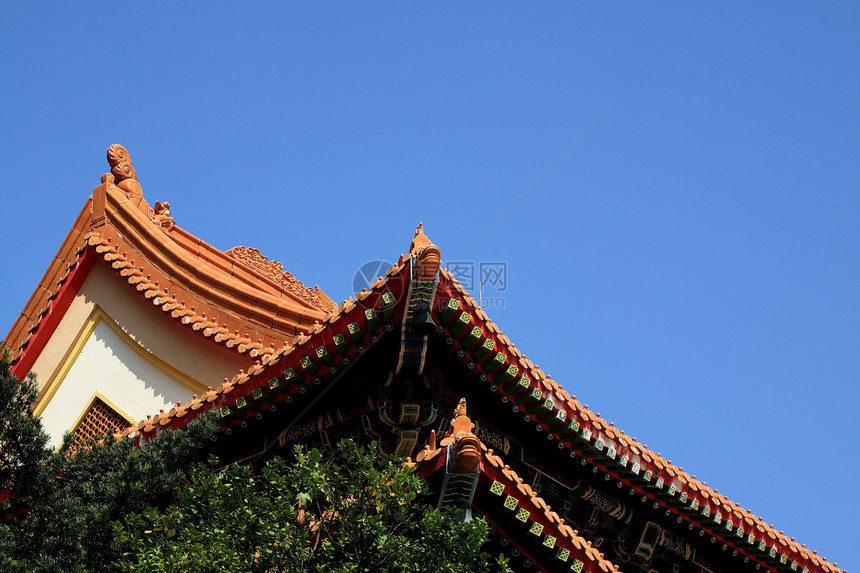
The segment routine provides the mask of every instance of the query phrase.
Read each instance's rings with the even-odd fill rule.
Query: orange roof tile
[[[253,264],[237,268],[235,260],[175,227],[167,232],[156,216],[151,219],[147,204],[141,209],[123,193],[124,187],[113,185],[108,174],[83,209],[57,256],[5,340],[18,357],[49,308],[51,300],[84,249],[93,249],[144,296],[180,322],[225,345],[261,358],[261,364],[165,413],[142,421],[122,434],[144,435],[165,427],[187,424],[186,413],[196,414],[228,402],[237,388],[321,335],[322,331],[346,315],[355,315],[358,303],[378,295],[387,285],[389,277],[402,272],[411,255],[403,255],[382,280],[336,307],[318,288],[316,300],[306,288],[285,276],[288,286],[270,276],[276,265],[263,272]],[[742,529],[764,545],[765,538],[779,542],[782,551],[818,570],[833,573],[842,571],[690,475],[592,413],[516,349],[449,271],[442,269],[438,291],[462,301],[500,349],[504,350],[568,417],[594,432],[603,447],[613,448],[614,458],[633,460],[654,476],[645,493],[656,500],[654,490],[666,487],[675,495],[711,512],[726,512],[719,522],[752,526],[758,534]],[[620,472],[617,461],[604,463],[606,470],[625,482],[636,486]],[[522,481],[506,467],[503,473],[511,483]],[[253,256],[262,266],[271,263],[256,252]],[[585,547],[581,538],[573,535],[570,542]],[[741,552],[752,554],[750,547],[740,547]],[[728,539],[732,545],[739,548],[739,541]]]
[[[465,399],[461,399],[455,411],[446,436],[440,441],[437,449],[435,442],[435,433],[431,434],[430,442],[416,457],[416,462],[407,459],[407,464],[421,474],[435,471],[441,468],[440,462],[445,462],[445,458],[437,459],[441,452],[456,457],[454,443],[464,439],[476,444],[480,449],[480,459],[476,470],[493,481],[503,485],[505,491],[517,498],[521,502],[526,502],[534,513],[529,512],[529,519],[542,525],[544,534],[554,533],[553,543],[563,539],[561,545],[570,547],[575,558],[581,558],[584,565],[588,564],[586,571],[593,571],[595,566],[606,573],[618,571],[618,567],[605,559],[603,554],[591,547],[591,543],[580,536],[579,532],[565,525],[563,519],[558,516],[543,499],[498,456],[472,433],[474,426],[467,415]],[[452,470],[457,467],[455,460],[448,460],[447,464]],[[471,459],[473,454],[471,450],[467,455]],[[470,468],[467,472],[472,473],[476,469]]]
[[[316,348],[323,344],[322,337],[331,327],[347,317],[350,319],[363,314],[366,307],[361,307],[348,299],[335,308],[333,312],[326,312],[322,321],[314,323],[314,327],[306,333],[301,333],[293,339],[268,352],[262,353],[260,359],[245,372],[241,370],[229,380],[199,396],[195,395],[191,399],[167,412],[145,420],[118,433],[120,437],[131,436],[137,440],[148,439],[149,435],[168,425],[172,427],[183,427],[196,415],[235,401],[241,395],[247,395],[256,387],[266,382],[267,377],[260,377],[268,368],[291,356],[295,350],[302,348]],[[356,300],[367,300],[378,295],[384,288],[387,281],[382,281],[372,289],[356,295]],[[407,269],[403,261],[388,268],[386,276],[390,277],[403,272]],[[181,420],[189,410],[195,414],[186,420]],[[254,377],[256,383],[241,388]],[[297,365],[301,357],[296,357],[294,361]],[[348,321],[343,321],[343,329]]]
[[[307,288],[276,261],[270,261],[255,249],[238,247],[222,252],[176,226],[169,212],[169,205],[157,203],[154,211],[144,199],[126,151],[120,146],[111,146],[107,155],[113,171],[104,176],[83,208],[41,281],[5,339],[15,361],[21,357],[33,335],[54,307],[54,300],[70,273],[87,253],[95,254],[147,300],[183,325],[220,344],[252,357],[262,356],[309,330],[338,307],[318,288]]]
[[[619,571],[618,567],[605,559],[603,554],[596,549],[591,547],[591,542],[580,536],[578,531],[564,524],[564,520],[560,518],[540,496],[534,492],[530,485],[524,483],[522,479],[509,466],[505,465],[503,460],[490,449],[481,443],[483,458],[484,462],[498,469],[513,491],[518,492],[521,498],[528,501],[532,506],[539,511],[543,521],[556,527],[559,534],[587,559],[593,562],[604,572]]]
[[[77,266],[81,252],[86,248],[86,235],[91,217],[91,200],[87,200],[54,258],[25,306],[12,326],[4,341],[11,351],[13,359],[20,357],[21,349],[30,339],[33,332],[50,309],[52,301],[67,278],[71,269]]]
[[[727,508],[736,524],[745,521],[757,529],[763,537],[779,541],[780,545],[802,555],[813,564],[830,573],[841,573],[842,571],[822,558],[815,558],[799,544],[748,512],[726,498],[715,490],[686,473],[645,446],[599,419],[577,400],[573,399],[555,382],[550,379],[537,367],[509,344],[507,338],[500,335],[495,340],[502,346],[507,348],[509,356],[515,356],[532,379],[541,381],[548,394],[564,409],[569,419],[580,421],[584,427],[588,426],[615,442],[619,449],[625,448],[646,464],[652,465],[656,475],[659,471],[678,483],[677,494],[696,498],[710,510],[711,505],[716,512],[721,507]],[[475,316],[486,316],[449,271],[442,269],[442,280],[437,293],[447,289],[470,307]],[[500,333],[486,317],[482,325],[487,331]],[[607,470],[623,481],[629,481],[615,472],[607,463]]]

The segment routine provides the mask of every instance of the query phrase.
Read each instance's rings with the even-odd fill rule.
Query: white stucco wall
[[[102,319],[96,326],[41,415],[44,426],[51,438],[51,445],[58,446],[65,431],[69,430],[90,402],[95,392],[100,392],[126,414],[137,420],[145,418],[147,414],[156,414],[161,409],[168,410],[179,401],[186,401],[192,392],[188,387],[142,356],[130,346],[130,342],[115,331]]]
[[[38,356],[31,370],[35,373],[42,392],[36,409],[55,446],[59,444],[63,435],[81,415],[97,390],[126,414],[137,421],[171,408],[179,401],[186,401],[207,386],[217,387],[223,380],[250,366],[252,361],[204,338],[179,323],[145,299],[103,265],[96,262],[50,339]],[[81,348],[80,343],[95,315],[100,320]]]
[[[54,333],[30,369],[36,374],[40,389],[50,383],[97,305],[103,310],[133,339],[144,349],[203,385],[217,387],[225,378],[230,378],[241,369],[249,369],[253,361],[206,339],[182,325],[144,298],[103,264],[96,262]]]

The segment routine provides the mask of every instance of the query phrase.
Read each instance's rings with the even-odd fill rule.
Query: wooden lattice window
[[[77,437],[82,440],[102,436],[107,434],[111,434],[130,425],[128,421],[119,413],[99,398],[96,397],[83,417],[74,432]]]

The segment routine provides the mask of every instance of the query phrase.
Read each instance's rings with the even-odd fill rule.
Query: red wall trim
[[[42,318],[32,337],[25,346],[22,352],[12,369],[12,373],[20,379],[28,373],[55,330],[89,273],[96,258],[91,249],[87,247],[82,252],[75,267],[73,267],[55,296],[51,299],[48,310]]]

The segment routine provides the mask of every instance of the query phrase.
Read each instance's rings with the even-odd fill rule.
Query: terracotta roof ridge
[[[111,214],[109,222],[104,228],[117,230],[119,239],[133,247],[154,266],[170,274],[176,279],[185,282],[188,287],[216,296],[224,289],[244,294],[249,309],[261,305],[268,307],[267,311],[278,308],[289,309],[296,313],[318,313],[320,317],[324,311],[317,308],[308,308],[308,302],[297,295],[285,290],[286,298],[261,290],[255,285],[257,281],[250,277],[257,275],[243,265],[240,270],[233,263],[234,259],[177,227],[173,229],[173,234],[184,241],[172,239],[149,220],[147,216],[130,202],[122,200],[119,188],[108,183],[104,187],[108,207],[115,209]],[[185,239],[196,241],[196,248],[184,243]],[[198,256],[194,255],[194,248],[198,249]]]
[[[247,372],[243,369],[214,389],[210,386],[207,392],[199,396],[195,395],[184,403],[178,403],[176,407],[167,412],[140,421],[136,424],[117,433],[118,437],[131,436],[135,438],[174,423],[189,413],[194,414],[182,423],[180,427],[198,415],[211,409],[213,401],[220,403],[230,399],[227,395],[237,387],[243,385],[253,377],[258,378],[269,369],[274,367],[280,360],[288,356],[311,341],[318,341],[321,334],[345,316],[352,313],[357,307],[357,303],[343,303],[332,312],[325,313],[323,320],[315,323],[308,333],[301,332],[293,339],[284,343],[278,349],[268,348],[254,356],[260,357]],[[404,264],[398,263],[389,268],[384,281],[378,281],[371,291],[361,293],[365,299],[374,291],[381,291],[386,285],[388,278],[403,270]]]
[[[589,560],[606,573],[620,570],[576,531],[565,524],[565,520],[552,510],[549,504],[538,494],[499,456],[471,431],[474,427],[466,412],[466,400],[461,399],[455,410],[446,435],[437,443],[435,431],[431,432],[429,441],[413,460],[407,457],[406,464],[420,473],[423,468],[429,468],[431,472],[439,468],[439,463],[443,463],[454,473],[472,473],[476,471],[494,482],[489,491],[504,500],[505,491],[509,491],[520,501],[527,502],[526,519],[535,521],[542,532],[547,524],[553,527],[558,534],[584,558]],[[462,440],[469,444],[465,449],[466,457],[470,459],[474,454],[470,453],[473,445],[480,449],[474,466],[454,456],[458,443]],[[437,459],[443,451],[447,451],[453,459]],[[558,539],[553,535],[547,542],[552,544],[543,547],[554,547]],[[458,466],[465,466],[469,469],[457,471]],[[535,519],[532,512],[536,512],[541,518]]]
[[[809,550],[773,527],[719,493],[672,463],[615,427],[613,423],[605,421],[598,413],[594,413],[578,401],[517,350],[483,311],[477,301],[471,297],[449,270],[443,268],[440,273],[450,289],[462,299],[473,313],[474,317],[487,332],[487,339],[497,342],[507,350],[510,355],[517,358],[516,363],[524,377],[532,379],[552,400],[553,404],[566,410],[568,419],[578,417],[585,424],[627,449],[637,452],[637,456],[654,466],[672,480],[676,480],[680,486],[684,486],[703,499],[695,502],[722,507],[738,521],[747,520],[763,534],[811,561],[815,561],[826,571],[837,573],[843,571],[828,563],[824,558]],[[602,448],[613,448],[595,435],[591,439],[598,439]],[[678,487],[672,486],[674,491],[686,499],[689,494],[680,494]],[[620,456],[614,448],[612,456]]]
[[[585,553],[592,561],[596,561],[599,567],[605,572],[619,571],[619,567],[605,559],[604,555],[592,546],[591,542],[580,536],[578,531],[566,525],[556,512],[552,511],[550,505],[532,489],[509,465],[505,464],[503,459],[482,442],[480,444],[484,461],[498,469],[512,487],[519,491],[522,496],[530,502],[535,509],[539,510],[546,520],[555,525],[560,533],[576,548]]]
[[[171,269],[168,274],[194,281],[203,277],[216,289],[223,282],[237,281],[232,286],[253,304],[255,298],[261,301],[273,296],[266,304],[278,308],[301,307],[321,312],[330,311],[335,305],[320,289],[306,289],[291,273],[275,272],[275,265],[283,272],[280,263],[269,261],[256,250],[237,247],[226,253],[210,245],[176,225],[170,211],[170,204],[157,202],[153,209],[145,199],[128,151],[122,145],[114,144],[106,152],[111,171],[103,176],[93,195],[93,215],[90,230],[97,230],[104,226],[112,226],[121,234],[121,238],[130,242],[155,266]],[[257,321],[265,326],[265,321]]]
[[[296,278],[294,274],[284,269],[283,264],[275,260],[271,260],[262,254],[259,249],[241,246],[237,246],[223,252],[225,255],[240,262],[272,284],[295,295],[312,304],[322,311],[330,311],[337,306],[316,284],[314,288],[306,287],[304,283]]]
[[[11,349],[13,362],[19,358],[23,349],[39,326],[42,320],[51,308],[51,303],[71,271],[77,264],[82,251],[87,247],[84,235],[89,227],[92,216],[92,197],[88,197],[86,201],[41,279],[3,341]]]
[[[187,305],[186,301],[164,290],[168,285],[161,286],[158,282],[151,279],[151,275],[144,276],[143,271],[133,265],[127,255],[118,251],[112,244],[110,237],[104,237],[98,232],[89,232],[86,236],[87,244],[108,263],[117,275],[123,278],[155,306],[159,308],[181,324],[195,331],[200,331],[203,336],[229,348],[235,348],[240,354],[246,352],[253,358],[274,352],[274,348],[264,345],[261,340],[254,342],[246,336],[242,336],[238,330],[233,332],[206,317],[206,313],[195,313],[196,306]]]

